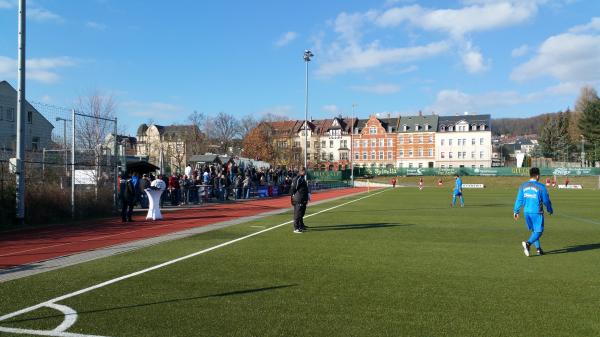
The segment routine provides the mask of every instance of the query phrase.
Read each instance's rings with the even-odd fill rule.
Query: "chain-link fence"
[[[60,222],[66,219],[106,215],[113,211],[116,200],[116,188],[119,157],[116,151],[116,139],[117,121],[109,116],[103,116],[91,111],[83,111],[33,102],[28,106],[26,119],[25,142],[25,217],[26,223],[34,224]],[[15,217],[15,190],[16,179],[10,168],[9,159],[15,156],[13,146],[4,146],[0,154],[0,216],[3,224],[10,224]]]

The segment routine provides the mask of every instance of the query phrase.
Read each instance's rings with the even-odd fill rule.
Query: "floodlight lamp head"
[[[304,60],[305,62],[309,62],[311,61],[311,57],[314,57],[314,54],[309,50],[305,50],[304,53]]]

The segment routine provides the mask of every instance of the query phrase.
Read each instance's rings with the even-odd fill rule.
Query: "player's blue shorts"
[[[454,189],[456,190],[453,191],[453,196],[461,196],[462,194],[463,193],[459,190]]]
[[[528,230],[531,231],[540,233],[544,231],[544,217],[542,213],[525,213],[524,215]]]

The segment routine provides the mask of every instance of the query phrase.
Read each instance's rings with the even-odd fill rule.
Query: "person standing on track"
[[[305,175],[306,175],[306,170],[303,166],[298,173],[298,174],[292,181],[290,190],[291,198],[291,203],[294,208],[294,233],[301,233],[307,229],[304,223],[303,218],[306,210],[307,204],[310,199],[310,195],[308,186]]]
[[[530,168],[530,180],[522,185],[519,189],[513,211],[513,219],[518,220],[521,207],[524,209],[524,217],[529,231],[532,231],[529,240],[521,242],[526,256],[530,256],[530,249],[531,243],[535,245],[538,256],[544,255],[539,239],[542,235],[544,230],[544,205],[549,215],[553,215],[553,210],[547,189],[543,184],[539,183],[540,171],[537,167]]]
[[[462,185],[462,181],[458,173],[455,176],[455,186],[453,191],[451,207],[455,207],[454,206],[456,202],[456,198],[459,197],[461,207],[464,207],[464,202]]]
[[[424,184],[423,178],[421,176],[419,179],[418,187],[419,185],[419,190],[423,190]]]

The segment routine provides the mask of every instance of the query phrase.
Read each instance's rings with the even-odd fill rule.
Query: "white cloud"
[[[512,50],[511,52],[511,56],[517,58],[515,57],[520,57],[524,56],[529,53],[530,48],[529,47],[527,44],[524,44],[519,47]]]
[[[352,86],[349,88],[355,91],[384,95],[387,94],[392,94],[397,93],[401,90],[401,86],[394,84],[379,83],[381,84],[368,85]]]
[[[575,34],[592,32],[596,31],[600,31],[600,17],[595,17],[587,24],[576,26],[568,30],[570,31],[567,32]]]
[[[537,3],[525,1],[516,2],[504,1],[500,2],[494,1],[483,1],[473,5],[457,9],[428,9],[417,5],[393,8],[386,11],[375,20],[378,25],[384,27],[396,26],[405,23],[409,23],[425,30],[446,32],[458,39],[468,33],[490,30],[522,23],[534,16],[537,12]]]
[[[32,7],[27,9],[27,17],[34,21],[41,22],[50,22],[63,23],[64,19],[59,15],[48,10],[40,7],[36,7],[32,6]]]
[[[509,108],[513,106],[520,106],[559,95],[564,96],[571,96],[576,95],[585,83],[579,82],[571,82],[549,87],[538,91],[527,93],[521,93],[512,90],[502,91],[493,91],[476,94],[470,94],[459,90],[451,89],[442,90],[437,93],[435,101],[426,110],[442,114],[460,114],[466,111],[479,113],[500,108]]]
[[[337,105],[331,104],[330,105],[326,105],[322,106],[322,110],[331,114],[336,115],[340,113],[341,111],[341,110]]]
[[[365,47],[355,46],[340,47],[337,45],[332,46],[329,55],[325,55],[325,59],[316,73],[322,76],[331,76],[345,73],[351,71],[360,71],[388,64],[394,64],[410,62],[442,54],[448,50],[450,46],[448,42],[444,41],[440,41],[421,46],[400,48],[381,48],[377,42]]]
[[[544,41],[533,58],[514,69],[511,75],[511,79],[519,81],[523,81],[545,76],[549,76],[564,82],[591,81],[600,80],[600,39],[600,35],[580,35],[568,33],[552,36]]]
[[[77,65],[77,61],[69,57],[58,57],[54,58],[36,58],[27,60],[26,69],[26,74],[27,78],[43,83],[50,84],[59,81],[60,77],[56,71],[60,68],[71,67]],[[0,56],[0,77],[6,77],[15,78],[17,74],[17,60],[4,56]]]
[[[0,9],[11,9],[15,7],[16,7],[16,1],[6,0],[0,0]]]
[[[280,47],[281,47],[285,46],[293,41],[298,38],[298,34],[296,32],[290,31],[285,33],[275,42],[275,46]]]
[[[90,21],[86,22],[85,26],[88,28],[100,31],[103,31],[107,29],[107,26],[104,24],[93,21]]]
[[[488,66],[484,60],[483,56],[479,50],[471,46],[468,42],[466,48],[463,52],[461,57],[463,64],[468,72],[473,74],[482,72],[488,69]]]

